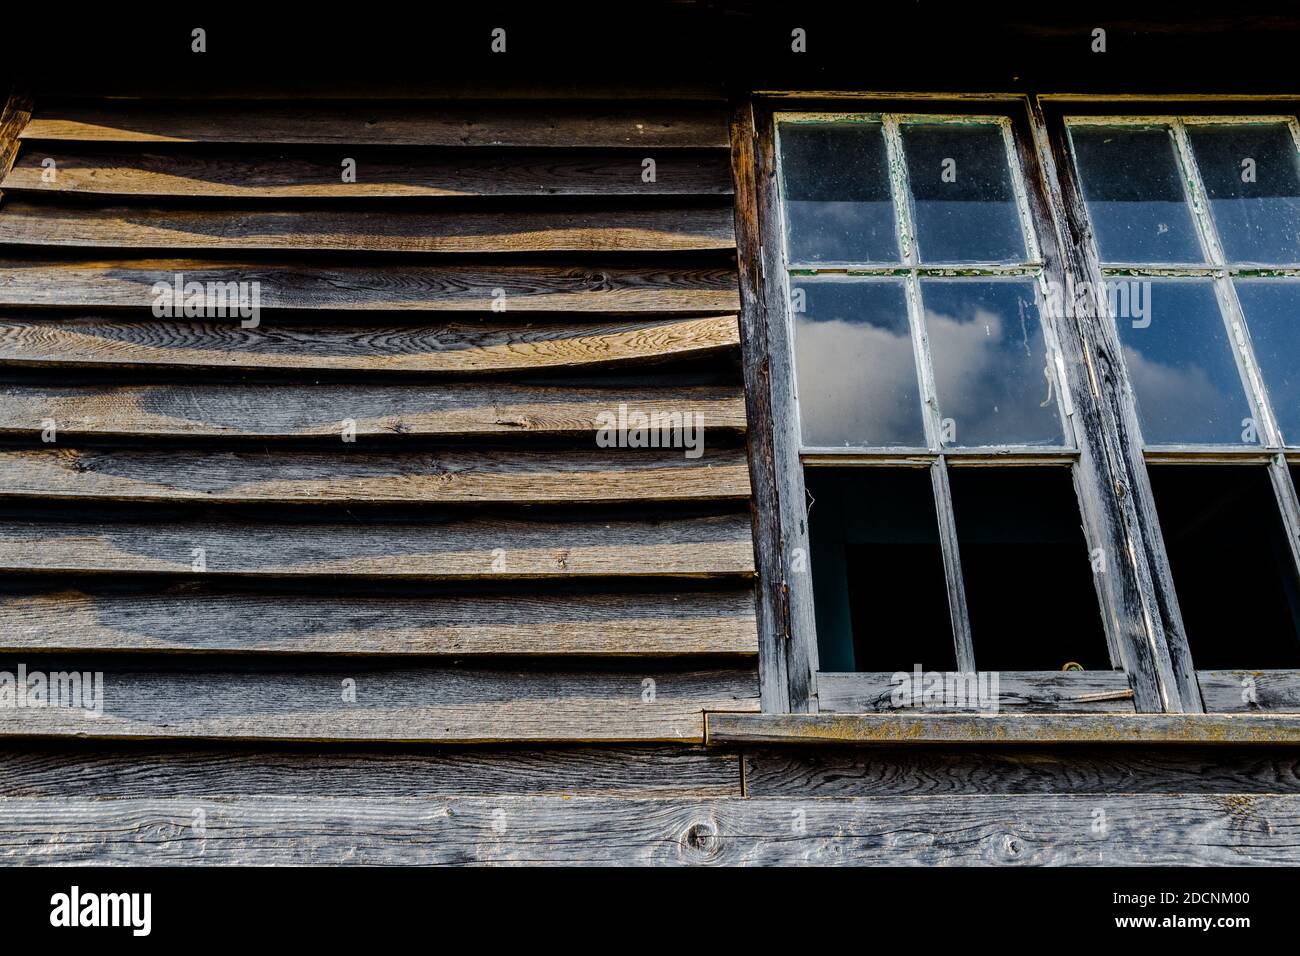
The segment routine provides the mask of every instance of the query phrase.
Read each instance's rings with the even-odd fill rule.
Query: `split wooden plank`
[[[30,120],[32,109],[31,97],[25,93],[14,91],[0,103],[0,181],[6,179],[19,151],[19,136]]]
[[[499,263],[417,265],[392,263],[383,268],[317,263],[233,263],[186,259],[74,261],[0,260],[0,305],[18,305],[152,308],[162,301],[154,286],[173,287],[177,281],[214,286],[206,301],[212,310],[222,290],[257,289],[258,306],[263,309],[408,310],[435,311],[668,313],[735,311],[738,306],[735,271],[727,267],[637,266],[601,267],[503,264]]]
[[[150,197],[301,198],[381,198],[402,197],[731,195],[733,187],[724,153],[668,154],[656,158],[654,178],[646,182],[644,158],[639,151],[468,151],[403,157],[352,150],[345,157],[355,160],[356,182],[342,182],[342,152],[285,155],[243,152],[76,152],[54,144],[29,142],[0,186],[4,190]],[[54,160],[52,179],[44,161]]]
[[[627,388],[567,388],[464,382],[430,385],[237,384],[113,386],[0,385],[0,434],[36,434],[53,421],[60,439],[93,436],[239,437],[263,439],[310,436],[340,436],[345,419],[358,439],[382,435],[493,436],[508,434],[595,434],[623,405],[630,415],[696,415],[706,434],[714,430],[742,431],[746,428],[744,397],[737,387]]]
[[[154,106],[132,103],[40,109],[20,135],[25,140],[75,140],[93,142],[201,142],[212,143],[388,145],[419,146],[721,148],[729,146],[726,109],[713,106],[648,106],[614,104],[553,106],[543,109],[514,106],[475,106],[407,103],[399,105],[356,103],[340,106],[307,102],[293,104],[182,106]]]
[[[742,499],[749,495],[748,467],[743,449],[701,449],[699,458],[687,458],[688,449],[480,450],[450,449],[434,452],[372,453],[202,451],[167,449],[144,450],[80,449],[48,446],[38,450],[0,450],[0,497],[177,502],[267,503],[356,502],[395,504],[428,502],[451,503],[610,503]]]
[[[864,797],[829,800],[795,798],[631,799],[608,796],[489,796],[422,799],[291,796],[193,799],[184,796],[105,799],[0,798],[0,859],[9,864],[192,865],[525,865],[898,866],[1008,866],[1295,865],[1300,859],[1300,795],[1069,795],[1039,794],[1007,796]],[[1093,827],[1098,807],[1105,812],[1106,828]],[[192,825],[201,808],[205,828]]]
[[[61,675],[90,674],[80,686],[79,706],[0,707],[0,736],[108,738],[443,742],[454,743],[676,741],[700,742],[704,710],[757,710],[757,680],[753,664],[729,669],[629,671],[526,670],[467,667],[365,666],[316,671],[277,669],[144,669],[57,658],[38,664],[69,702],[77,691]],[[0,663],[0,669],[16,675],[17,664]],[[30,675],[38,663],[23,662]]]
[[[891,713],[986,710],[1032,712],[1039,711],[1134,712],[1133,692],[1123,671],[1085,671],[1081,672],[999,672],[994,686],[989,674],[967,673],[936,673],[941,682],[939,699],[924,700],[927,674],[914,689],[911,673],[819,673],[818,678],[819,713]],[[948,699],[944,689],[956,698]]]
[[[484,322],[409,326],[312,324],[264,319],[257,328],[244,328],[236,321],[120,320],[103,317],[50,318],[0,316],[0,365],[25,366],[139,367],[158,366],[254,370],[274,369],[460,374],[642,364],[660,359],[705,356],[736,348],[740,338],[735,315],[696,318],[607,321],[587,325]]]
[[[162,250],[325,250],[442,253],[639,252],[734,249],[732,213],[728,206],[633,208],[438,211],[405,207],[400,209],[319,207],[310,209],[198,208],[69,205],[10,201],[0,215],[0,244]]]
[[[747,514],[665,521],[599,521],[593,522],[466,520],[446,523],[365,521],[308,523],[260,522],[47,522],[11,520],[0,525],[0,572],[179,575],[184,577],[250,575],[290,578],[333,578],[489,580],[613,577],[687,577],[750,576],[753,572],[753,547]]]
[[[754,655],[757,651],[753,597],[749,590],[688,593],[600,594],[531,594],[407,597],[396,596],[211,593],[176,589],[170,591],[89,593],[77,590],[0,593],[0,652],[124,651],[177,653],[220,652],[263,654],[399,655],[626,656]]]
[[[1219,671],[1197,670],[1196,675],[1207,712],[1283,712],[1300,713],[1300,676],[1294,671],[1245,670]]]

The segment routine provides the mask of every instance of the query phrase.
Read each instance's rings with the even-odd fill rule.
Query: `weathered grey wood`
[[[946,460],[940,455],[928,468],[935,505],[938,534],[943,565],[949,615],[953,638],[956,666],[959,671],[967,673],[975,672],[977,668],[963,576],[958,535]],[[819,676],[818,710],[821,710]]]
[[[391,209],[326,206],[309,209],[271,209],[252,207],[168,207],[61,205],[10,200],[0,216],[0,244],[157,250],[338,250],[443,253],[598,252],[652,252],[734,249],[732,211],[726,206],[576,209],[551,206],[541,209],[434,211],[410,207]]]
[[[685,449],[620,449],[474,451],[455,448],[429,453],[351,454],[341,439],[337,452],[307,452],[77,449],[54,445],[36,450],[0,450],[0,498],[16,496],[69,499],[304,503],[308,502],[408,503],[412,502],[607,503],[748,498],[748,470],[742,450],[704,449],[699,458],[687,458]]]
[[[1198,670],[1196,674],[1207,711],[1213,713],[1274,711],[1300,713],[1300,675],[1293,671],[1244,670],[1224,671]]]
[[[9,92],[0,109],[0,196],[2,196],[3,182],[15,162],[19,149],[19,135],[31,119],[32,105],[31,97],[24,91],[14,90]]]
[[[175,142],[451,146],[571,147],[621,147],[662,148],[727,146],[727,122],[724,108],[681,105],[663,107],[614,105],[495,106],[355,103],[343,107],[307,102],[287,106],[250,104],[171,107],[120,102],[94,107],[58,107],[39,110],[20,135],[25,140],[76,140],[94,142]]]
[[[2,190],[155,197],[298,198],[356,198],[509,196],[726,195],[733,190],[723,153],[657,155],[654,180],[644,181],[643,155],[636,151],[575,152],[511,150],[503,153],[468,151],[411,157],[400,162],[387,155],[353,150],[347,155],[356,161],[357,182],[341,181],[341,154],[336,151],[287,156],[248,152],[81,152],[59,145],[32,141],[0,184]],[[45,182],[43,160],[54,159],[55,179]]]
[[[473,265],[390,264],[384,268],[333,264],[231,263],[189,259],[145,259],[98,261],[0,260],[0,305],[49,305],[152,308],[160,299],[153,289],[156,282],[172,285],[179,274],[186,283],[258,283],[260,308],[453,311],[505,312],[607,312],[611,313],[736,311],[738,302],[734,269],[726,268],[621,266],[599,267],[524,265],[487,262]]]
[[[218,384],[147,386],[0,385],[0,434],[35,435],[53,420],[58,441],[84,436],[261,437],[341,436],[341,421],[348,419],[358,440],[379,435],[487,436],[544,433],[592,435],[602,427],[602,414],[617,413],[620,405],[647,415],[699,414],[706,435],[719,430],[737,432],[745,428],[744,397],[739,387],[632,388],[550,387],[464,382],[441,385]]]
[[[970,673],[941,676],[947,681],[957,678],[964,694],[968,679],[971,698],[968,706],[945,706],[940,703],[910,700],[912,674],[903,674],[906,680],[898,681],[892,673],[837,673],[823,672],[819,674],[819,713],[895,713],[975,710],[982,706],[999,711],[1026,712],[1038,711],[1134,712],[1133,695],[1127,675],[1121,671],[1085,671],[1081,672],[998,672],[997,697],[986,702],[978,699],[978,679]],[[899,698],[900,703],[894,703],[896,689],[905,688],[908,696]],[[985,686],[992,692],[992,683]]]
[[[192,368],[331,370],[401,373],[420,372],[461,374],[517,370],[600,367],[665,358],[708,355],[736,347],[738,335],[736,316],[609,322],[583,326],[486,322],[425,325],[415,327],[308,325],[265,318],[258,328],[242,328],[236,321],[212,322],[162,319],[127,321],[99,317],[42,319],[26,312],[20,317],[0,317],[0,365],[112,367],[170,366]]]
[[[677,656],[757,653],[753,596],[748,590],[693,593],[591,594],[526,594],[412,597],[198,592],[176,589],[160,592],[88,593],[78,590],[0,592],[0,652],[68,651],[223,652],[258,654],[600,656]]]
[[[960,714],[891,715],[875,714],[739,714],[717,713],[708,717],[708,742],[714,744],[837,743],[841,744],[912,743],[1022,743],[1043,744],[1094,743],[1117,744],[1131,743],[1300,744],[1300,715],[1225,714]]]
[[[303,669],[140,669],[140,665],[51,659],[39,669],[49,673],[102,673],[102,696],[89,702],[102,705],[102,713],[92,717],[83,706],[0,707],[0,736],[110,738],[350,741],[438,741],[451,743],[673,741],[698,742],[703,739],[703,710],[758,710],[758,690],[753,665],[728,669],[580,672],[533,667],[513,670],[470,667],[377,667],[363,663],[325,671]],[[18,661],[0,667],[16,676]],[[29,676],[38,665],[24,659]]]
[[[796,747],[744,751],[746,793],[752,797],[836,798],[870,796],[975,795],[1009,793],[1074,794],[1152,793],[1300,793],[1300,751],[1293,747],[1252,746],[1233,749],[1224,747],[1088,746],[1037,748],[1027,745],[1001,749],[992,745],[978,748],[900,745],[869,748]]]
[[[574,796],[608,794],[623,796],[741,796],[738,754],[679,744],[658,745],[500,748],[338,749],[316,745],[210,746],[140,742],[114,745],[104,741],[65,742],[8,740],[0,752],[0,797],[119,798],[199,798],[224,795],[376,798],[500,794]]]
[[[0,800],[0,860],[29,864],[409,864],[898,865],[1293,865],[1300,860],[1300,795],[1170,795],[1032,796],[863,798],[825,801],[788,799],[630,800],[607,797],[482,797],[368,800],[317,798],[74,800],[15,798]],[[1098,808],[1104,811],[1105,827],[1095,827]]]
[[[638,576],[703,577],[753,574],[753,550],[749,522],[742,516],[679,519],[666,522],[633,521],[567,522],[543,521],[468,520],[453,523],[360,521],[344,523],[208,522],[57,522],[9,521],[0,526],[0,572],[72,572],[92,574],[227,575],[327,578],[352,576],[403,579],[490,579]],[[201,549],[206,569],[195,572],[195,549]]]

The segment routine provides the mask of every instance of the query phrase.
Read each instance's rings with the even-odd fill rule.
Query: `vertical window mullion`
[[[977,671],[964,585],[951,491],[947,470],[946,456],[940,455],[929,469],[935,498],[941,547],[947,581],[949,606],[958,672],[969,673]]]

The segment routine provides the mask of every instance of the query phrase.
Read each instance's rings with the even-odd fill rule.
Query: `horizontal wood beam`
[[[894,744],[905,741],[913,743],[1025,744],[1129,744],[1133,743],[1210,744],[1300,744],[1300,714],[1252,715],[1204,714],[1043,714],[985,715],[934,714],[918,715],[777,714],[711,713],[707,718],[709,744]]]
[[[966,710],[981,707],[990,710],[1024,712],[1047,711],[1134,712],[1133,694],[1127,675],[1121,671],[1058,672],[998,672],[996,690],[986,671],[982,685],[979,674],[937,673],[948,688],[955,690],[966,701],[949,701],[949,710]],[[893,713],[923,710],[929,712],[944,708],[944,703],[924,700],[925,678],[914,688],[911,672],[901,672],[906,679],[899,681],[899,674],[858,672],[850,673],[821,672],[818,676],[818,708],[820,713]]]

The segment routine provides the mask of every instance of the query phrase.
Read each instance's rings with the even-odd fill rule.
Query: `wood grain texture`
[[[2,195],[4,180],[15,162],[20,147],[19,136],[30,120],[33,104],[30,96],[26,92],[14,90],[8,95],[0,106],[0,195]]]
[[[891,673],[841,673],[823,672],[818,675],[819,711],[825,713],[892,713],[976,710],[982,706],[1000,711],[1047,712],[1058,711],[1105,712],[1134,712],[1133,697],[1127,675],[1118,671],[1086,671],[1082,672],[999,672],[995,699],[991,682],[983,684],[989,699],[980,701],[978,679],[967,682],[968,674],[942,675],[946,682],[957,678],[953,685],[967,704],[959,707],[912,698],[912,681],[897,682]],[[895,691],[902,687],[908,695],[896,704]],[[926,685],[922,683],[915,689],[923,694]]]
[[[1215,713],[1242,712],[1283,712],[1300,713],[1300,676],[1294,671],[1243,670],[1227,671],[1198,670],[1196,674],[1207,712]]]
[[[709,715],[708,739],[711,744],[837,743],[842,744],[914,743],[1025,744],[1063,744],[1072,743],[1117,744],[1149,743],[1174,744],[1300,744],[1300,715],[1144,714],[1053,714],[979,715],[937,714],[902,716],[875,714],[717,714]]]
[[[0,594],[0,651],[43,651],[224,652],[252,654],[598,656],[668,656],[757,654],[753,598],[751,591],[621,594],[531,594],[407,597],[359,595],[282,595],[174,591],[115,593],[66,590]]]
[[[1100,796],[1029,795],[1025,796],[864,798],[839,800],[753,799],[623,799],[607,797],[482,797],[370,800],[315,798],[76,800],[9,798],[0,801],[0,860],[28,864],[328,864],[437,865],[502,864],[754,865],[1293,865],[1300,860],[1300,795],[1132,795]],[[1103,832],[1094,832],[1095,809],[1101,807],[1108,823]],[[203,809],[203,830],[195,829],[195,809]]]
[[[94,523],[9,521],[0,526],[0,572],[71,572],[91,574],[222,575],[259,575],[289,578],[465,579],[570,578],[638,576],[705,577],[753,574],[753,552],[748,521],[741,516],[650,521],[569,522],[481,519],[444,523],[363,521],[317,523],[168,521],[164,523],[100,521]],[[194,549],[204,551],[206,570],[196,573]]]
[[[235,369],[281,369],[454,374],[615,366],[664,358],[708,355],[734,348],[738,341],[736,316],[552,325],[491,322],[424,325],[418,327],[310,325],[276,322],[266,317],[258,328],[243,328],[236,322],[170,320],[123,321],[104,317],[46,318],[24,316],[0,318],[0,365],[37,366],[133,367],[158,366]]]
[[[487,261],[470,265],[419,265],[390,263],[380,270],[370,266],[274,263],[232,263],[185,259],[143,259],[69,262],[13,259],[0,261],[0,305],[19,305],[152,308],[158,300],[154,283],[173,284],[178,274],[188,283],[258,283],[260,308],[334,309],[339,310],[499,311],[512,312],[734,312],[738,305],[735,272],[728,268],[619,266],[603,267],[520,265]]]
[[[351,420],[358,439],[383,435],[492,436],[511,434],[586,434],[588,443],[602,426],[600,416],[622,406],[647,415],[698,414],[706,435],[713,430],[743,431],[746,423],[743,394],[737,387],[626,388],[554,387],[462,382],[425,385],[226,384],[141,386],[0,385],[0,434],[36,434],[49,419],[56,423],[58,440],[87,436],[159,436],[197,438],[228,436],[263,439],[309,436],[340,437],[342,420]]]
[[[341,440],[337,452],[303,452],[75,449],[64,447],[0,451],[0,498],[14,496],[68,499],[301,503],[306,502],[441,503],[613,503],[735,499],[748,497],[748,467],[742,450],[704,450],[700,458],[688,459],[682,449],[482,450],[449,449],[431,453],[353,454]]]
[[[1139,746],[997,747],[964,748],[935,746],[915,747],[905,744],[867,748],[791,748],[744,750],[747,795],[816,798],[1023,793],[1059,794],[1170,793],[1300,793],[1300,753],[1293,747],[1250,746],[1235,749],[1192,746],[1168,747]]]
[[[197,208],[69,205],[9,201],[0,215],[0,244],[160,250],[324,250],[438,253],[649,252],[734,249],[731,209],[726,206],[632,208],[435,211],[411,208],[346,208],[330,207],[275,209],[248,207]]]
[[[102,713],[91,715],[82,706],[0,707],[0,736],[110,738],[445,742],[464,743],[661,741],[701,742],[704,710],[758,710],[757,680],[752,666],[710,670],[596,671],[462,667],[378,667],[357,661],[356,667],[318,671],[307,669],[141,669],[139,664],[116,666],[59,658],[41,669],[49,674],[102,672]],[[0,667],[16,675],[16,661]],[[28,674],[38,666],[27,662]]]
[[[398,161],[392,155],[353,150],[346,155],[356,161],[356,182],[341,181],[343,154],[337,151],[290,155],[255,152],[76,152],[60,144],[29,142],[0,186],[2,190],[152,197],[216,197],[241,199],[537,196],[726,195],[733,191],[724,153],[668,154],[657,156],[653,181],[643,181],[643,156],[637,151],[459,151],[434,155],[418,154]],[[42,178],[44,159],[54,159],[56,175],[52,182]]]
[[[401,750],[276,744],[207,745],[140,741],[114,745],[104,741],[9,741],[0,751],[0,797],[193,798],[227,795],[303,795],[362,798],[450,796],[471,794],[669,796],[740,796],[739,755],[678,744],[506,748],[440,747]]]
[[[271,104],[257,106],[214,104],[199,108],[117,103],[95,107],[59,107],[39,110],[20,135],[25,140],[76,140],[92,142],[178,142],[446,146],[699,148],[728,146],[726,110],[716,106],[626,106],[622,104],[478,107],[461,104],[395,104],[355,103],[342,106],[304,102],[286,106]]]

